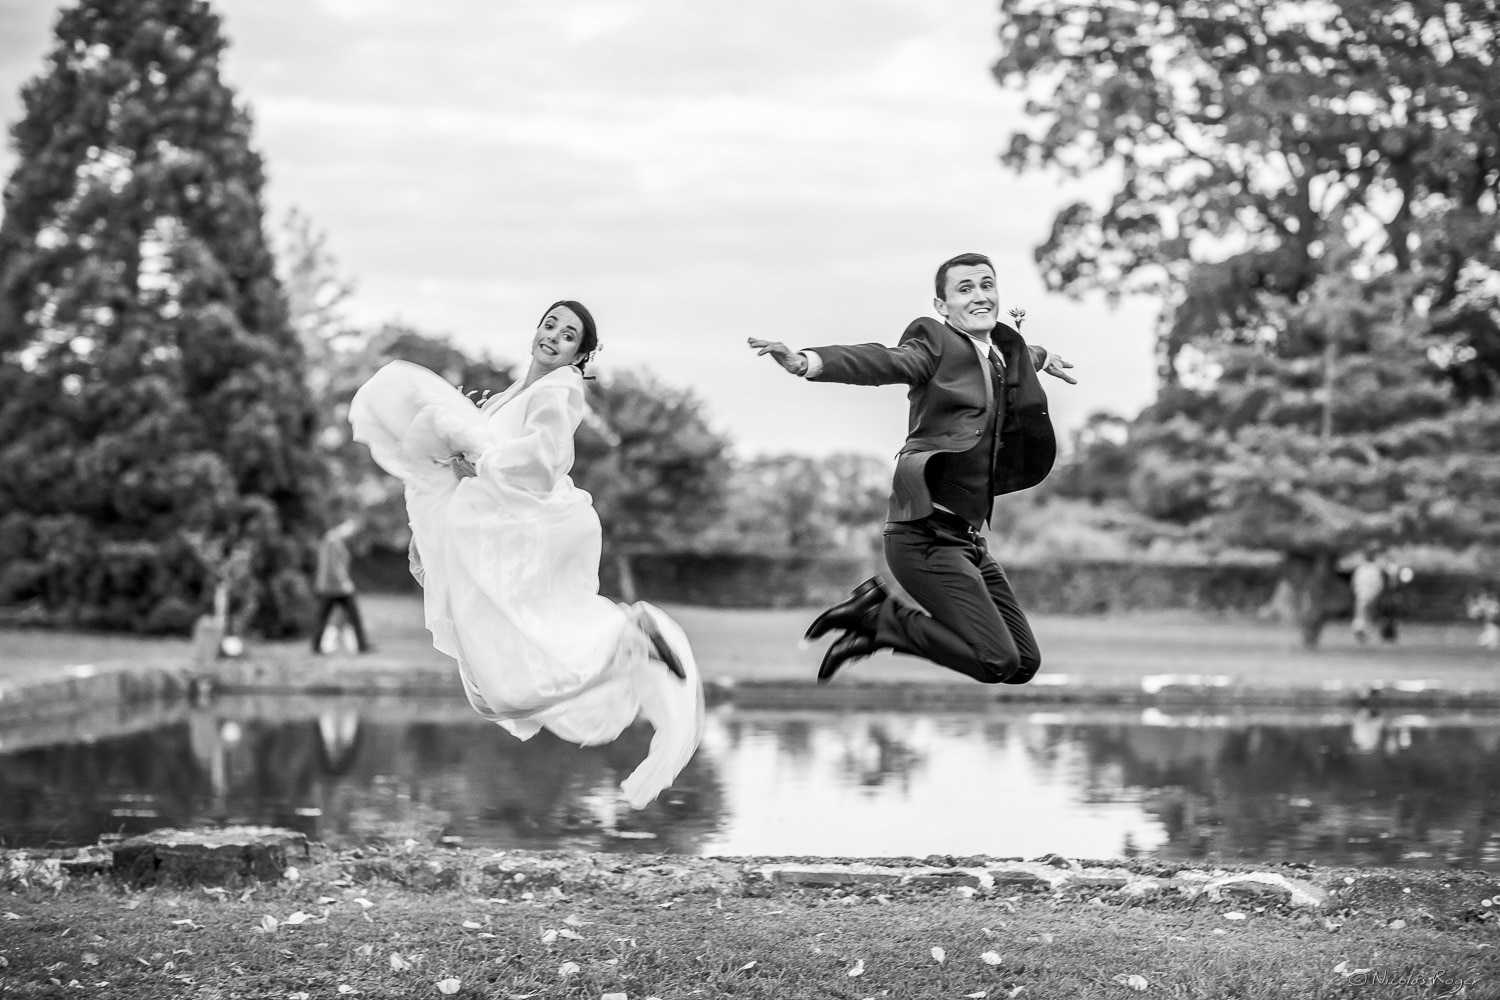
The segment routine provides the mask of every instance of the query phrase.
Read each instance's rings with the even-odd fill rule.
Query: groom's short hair
[[[987,266],[992,272],[996,271],[991,260],[983,254],[973,252],[960,254],[947,260],[940,265],[935,276],[935,294],[938,299],[946,299],[946,279],[948,271],[954,267],[961,266]]]

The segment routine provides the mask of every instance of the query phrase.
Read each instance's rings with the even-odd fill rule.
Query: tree
[[[1206,0],[1125,0],[1099,5],[1049,0],[1003,0],[1005,52],[994,71],[1004,86],[1031,90],[1027,111],[1045,124],[1036,134],[1015,134],[1003,161],[1017,170],[1049,169],[1118,179],[1104,210],[1081,201],[1062,210],[1037,258],[1050,287],[1068,292],[1151,293],[1165,300],[1161,375],[1168,385],[1178,380],[1182,351],[1202,341],[1253,342],[1266,335],[1259,322],[1264,296],[1294,301],[1324,272],[1333,241],[1350,243],[1369,272],[1411,276],[1411,292],[1449,353],[1444,369],[1466,395],[1488,395],[1500,377],[1500,295],[1490,280],[1500,263],[1495,200],[1500,179],[1500,41],[1495,0],[1426,0],[1389,5],[1375,0],[1336,0],[1311,6],[1296,0],[1257,0],[1232,6]],[[1282,353],[1305,353],[1318,345],[1275,344]]]
[[[710,428],[700,401],[689,391],[670,388],[649,375],[625,372],[590,383],[589,402],[604,433],[581,443],[574,479],[592,494],[603,525],[606,557],[614,560],[623,599],[636,599],[631,557],[642,552],[681,551],[692,549],[697,535],[712,524],[721,511],[730,469],[725,438]]]
[[[1004,0],[1006,53],[995,69],[1002,82],[1030,87],[1040,131],[1014,136],[1004,160],[1018,170],[1051,169],[1118,179],[1105,208],[1078,203],[1060,212],[1037,258],[1051,287],[1067,292],[1150,293],[1162,298],[1161,397],[1132,424],[1125,449],[1133,501],[1150,515],[1192,525],[1207,537],[1281,550],[1294,589],[1304,641],[1316,642],[1338,553],[1370,541],[1491,541],[1500,536],[1494,452],[1500,358],[1500,76],[1493,71],[1500,46],[1494,0],[1390,4],[1350,0],[1314,5],[1268,0],[1228,6],[1191,0],[1080,6],[1043,0]]]
[[[319,410],[323,409],[325,401],[319,397],[326,393],[336,360],[333,355],[357,350],[366,339],[364,333],[350,321],[346,310],[355,288],[355,282],[343,273],[328,246],[328,235],[316,227],[312,219],[299,209],[293,208],[287,214],[280,229],[277,249],[278,275],[286,294],[290,322],[298,335],[307,359],[307,379]]]
[[[792,454],[765,455],[734,463],[728,491],[735,500],[705,537],[706,546],[721,551],[813,555],[839,549],[868,552],[877,541],[885,512],[892,470],[889,463],[869,455],[839,452],[823,458]]]
[[[311,544],[319,522],[320,469],[310,443],[316,419],[303,378],[303,356],[262,230],[262,161],[250,146],[251,122],[217,72],[224,45],[217,16],[200,0],[84,0],[61,11],[47,67],[23,89],[24,115],[11,132],[19,162],[6,188],[0,234],[0,564],[0,604],[17,605],[36,623],[159,632],[184,630],[210,605],[216,581],[193,548],[244,552],[243,592],[252,627],[271,637],[294,633],[308,614]]]

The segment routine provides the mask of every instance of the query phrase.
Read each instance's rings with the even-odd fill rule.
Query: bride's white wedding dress
[[[426,623],[437,649],[458,661],[468,700],[479,713],[524,740],[544,727],[567,740],[586,745],[609,742],[641,714],[655,728],[647,757],[621,785],[628,803],[640,809],[676,778],[699,744],[703,719],[702,685],[690,648],[680,627],[661,611],[643,603],[635,607],[653,618],[687,672],[685,681],[649,655],[650,644],[623,608],[597,593],[602,530],[589,494],[571,482],[574,435],[585,409],[581,372],[571,365],[554,370],[524,389],[518,384],[480,408],[440,377],[417,365],[394,360],[358,389],[349,411],[355,439],[368,445],[377,464],[402,480],[424,594]],[[445,462],[460,453],[471,462],[478,475],[459,479]]]

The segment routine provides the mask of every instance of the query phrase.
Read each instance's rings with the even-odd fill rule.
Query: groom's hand
[[[788,372],[799,376],[805,374],[808,364],[806,357],[800,353],[793,351],[780,342],[774,342],[752,337],[748,341],[749,346],[756,351],[758,356],[769,354]]]

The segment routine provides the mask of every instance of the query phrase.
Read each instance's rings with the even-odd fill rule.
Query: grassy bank
[[[1290,627],[1245,617],[1182,612],[1159,612],[1099,617],[1037,616],[1033,622],[1044,656],[1043,677],[1065,674],[1080,684],[1130,682],[1152,674],[1224,674],[1249,684],[1292,687],[1339,683],[1349,688],[1418,678],[1449,687],[1500,690],[1500,654],[1475,648],[1476,628],[1467,625],[1409,626],[1397,644],[1358,645],[1343,626],[1330,625],[1319,650],[1303,650]],[[810,681],[815,675],[823,648],[800,649],[797,642],[816,609],[757,611],[672,606],[692,640],[706,679],[722,681]],[[119,659],[152,664],[189,656],[186,641],[23,630],[0,632],[0,680],[52,676],[64,665]],[[431,646],[418,598],[369,595],[361,600],[378,653],[359,662],[447,663]],[[924,682],[970,684],[965,678],[920,660],[882,653],[847,670],[850,682]],[[251,644],[252,657],[306,662],[307,648],[301,641]]]
[[[568,857],[566,875],[471,852],[436,851],[412,856],[396,850],[335,855],[303,867],[295,881],[240,887],[123,889],[103,880],[12,887],[0,900],[0,996],[216,997],[399,998],[451,995],[466,997],[690,997],[1033,997],[1054,999],[1134,996],[1271,999],[1488,997],[1500,993],[1500,932],[1476,893],[1500,890],[1481,876],[1437,876],[1405,885],[1379,873],[1322,874],[1343,885],[1339,908],[1319,914],[1245,902],[1127,905],[1091,895],[876,887],[863,891],[790,889],[722,876],[733,865],[704,859]]]

